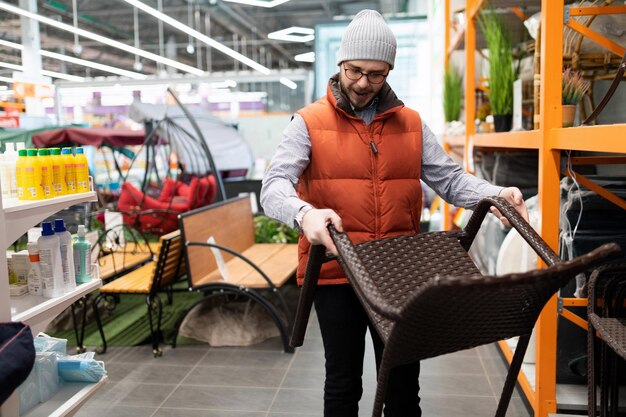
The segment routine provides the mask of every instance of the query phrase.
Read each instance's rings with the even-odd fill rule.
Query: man
[[[346,231],[354,243],[419,232],[422,192],[420,180],[425,182],[446,200],[458,206],[471,208],[483,197],[497,195],[506,198],[527,219],[526,209],[519,189],[497,187],[466,173],[447,156],[428,127],[422,122],[418,113],[405,107],[385,81],[394,64],[397,40],[380,14],[372,10],[363,10],[357,14],[344,33],[337,59],[340,72],[330,79],[325,97],[299,111],[285,130],[283,139],[264,177],[261,200],[266,214],[300,229],[298,283],[302,282],[310,244],[323,244],[330,252],[337,253],[326,228],[330,222],[340,231]],[[357,417],[362,390],[362,375],[366,328],[370,328],[378,366],[382,353],[383,345],[350,287],[338,263],[330,262],[323,266],[314,302],[325,348],[326,374],[324,394],[324,417]],[[414,417],[421,415],[418,392],[419,362],[394,369],[391,375],[385,403],[385,417]]]

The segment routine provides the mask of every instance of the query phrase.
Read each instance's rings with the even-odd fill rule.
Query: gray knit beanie
[[[396,52],[396,38],[380,13],[376,11],[367,9],[359,12],[348,26],[343,34],[340,48],[337,54],[337,66],[345,61],[354,60],[370,60],[383,61],[389,64],[393,69]]]

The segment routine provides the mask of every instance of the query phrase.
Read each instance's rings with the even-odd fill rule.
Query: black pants
[[[314,301],[323,340],[326,364],[326,375],[324,393],[324,417],[358,417],[358,403],[362,395],[362,378],[366,331],[368,327],[372,336],[378,370],[382,356],[383,344],[353,291],[349,285],[329,285],[317,287]],[[391,372],[387,390],[384,412],[385,417],[421,417],[421,411],[419,405],[419,361],[417,363],[395,368]]]

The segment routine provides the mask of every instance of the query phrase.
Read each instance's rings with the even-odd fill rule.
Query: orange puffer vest
[[[297,191],[300,198],[317,208],[331,208],[342,218],[343,227],[354,243],[419,232],[422,192],[420,180],[422,149],[422,124],[418,113],[405,107],[387,84],[380,90],[376,116],[368,127],[353,112],[346,97],[340,91],[337,79],[330,80],[326,96],[298,112],[304,118],[311,140],[310,163],[299,179]],[[343,284],[348,282],[343,271],[336,261],[323,264],[319,284]],[[302,284],[310,245],[306,238],[300,235],[298,248],[299,260],[297,275],[298,284]]]

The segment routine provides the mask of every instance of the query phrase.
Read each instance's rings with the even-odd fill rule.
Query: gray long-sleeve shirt
[[[308,203],[297,197],[296,189],[300,176],[309,164],[311,151],[311,141],[304,119],[297,114],[283,132],[283,138],[263,178],[261,194],[261,201],[265,214],[293,227],[295,217],[299,210]],[[437,141],[435,136],[425,123],[422,123],[422,156],[421,179],[446,201],[458,207],[473,208],[482,198],[499,194],[503,187],[495,186],[466,172],[449,157]],[[376,101],[357,115],[369,125],[375,115]]]

